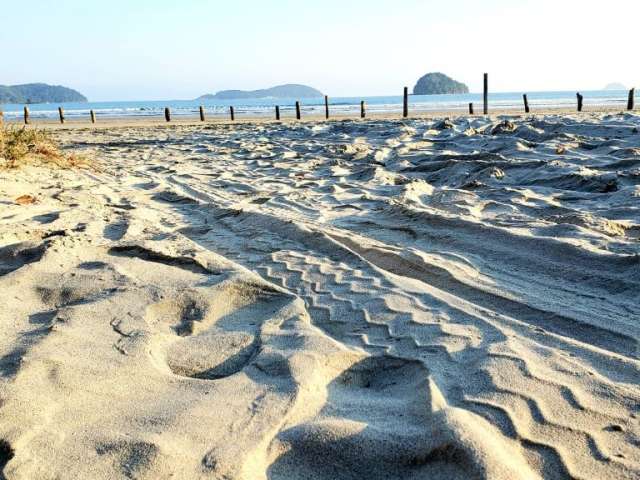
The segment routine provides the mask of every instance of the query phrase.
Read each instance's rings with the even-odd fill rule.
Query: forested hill
[[[47,103],[86,102],[87,98],[75,90],[62,86],[54,86],[41,83],[28,84],[9,86],[0,85],[0,104],[7,104],[11,103],[16,104]]]

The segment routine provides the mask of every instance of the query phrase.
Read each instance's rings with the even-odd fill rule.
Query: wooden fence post
[[[328,121],[329,117],[329,102],[328,97],[329,96],[325,95],[325,117]]]
[[[200,105],[199,108],[200,121],[203,122],[205,121],[205,115],[204,106]]]
[[[165,107],[164,114],[166,122],[170,122],[171,120],[171,113],[169,107]]]
[[[488,115],[489,110],[488,107],[488,73],[484,73],[483,98],[483,111],[484,115]]]
[[[25,106],[24,109],[24,121],[25,125],[28,125],[30,122],[30,118],[29,110],[27,106]]]
[[[94,110],[90,110],[90,116],[92,124],[95,124],[96,122],[96,116]]]
[[[523,98],[524,104],[525,113],[530,113],[530,108],[529,106],[527,94],[523,94]]]
[[[578,112],[582,112],[583,106],[583,95],[582,95],[579,93],[577,93],[577,110]]]
[[[275,116],[277,121],[280,121],[280,108],[277,104],[275,107]]]
[[[635,96],[635,88],[631,88],[631,90],[629,92],[628,102],[627,106],[627,110],[631,111],[634,110]]]
[[[297,100],[295,105],[296,109],[296,116],[297,120],[299,120],[301,119],[301,115],[300,102],[298,101]]]
[[[406,118],[408,117],[408,87],[404,87],[403,98],[403,117]]]
[[[468,106],[469,110],[469,113],[470,115],[474,115],[474,105],[471,101],[471,104],[470,102]]]
[[[60,122],[62,124],[64,124],[65,120],[64,111],[62,107],[58,107],[58,110]]]
[[[232,106],[230,106],[229,112],[230,110],[230,115],[231,121],[235,121],[235,114],[234,107]]]
[[[1,109],[0,111],[0,125],[2,125],[4,121],[4,113]]]
[[[366,116],[366,106],[365,101],[361,101],[361,117],[363,120]]]

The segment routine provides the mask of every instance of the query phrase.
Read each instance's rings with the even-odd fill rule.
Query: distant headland
[[[221,91],[215,94],[207,94],[197,98],[197,100],[218,100],[241,99],[257,99],[280,98],[318,98],[323,96],[323,93],[309,86],[294,84],[278,85],[271,88],[251,91],[235,90],[229,90]]]
[[[47,103],[83,102],[87,102],[87,98],[83,95],[75,90],[62,86],[55,86],[42,83],[27,84],[10,86],[0,85],[0,104],[24,104]]]
[[[469,88],[463,83],[456,81],[444,74],[439,72],[433,72],[425,75],[418,80],[414,88],[413,93],[415,95],[457,94],[464,94],[469,93]]]

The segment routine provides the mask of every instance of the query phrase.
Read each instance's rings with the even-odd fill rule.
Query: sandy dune
[[[0,465],[6,479],[128,478],[151,479],[578,479],[640,478],[640,117],[631,115],[546,116],[527,119],[389,120],[56,130],[55,134],[65,146],[95,158],[101,167],[87,171],[50,170],[34,167],[0,173]],[[25,193],[36,196],[37,203],[22,206],[14,200]]]

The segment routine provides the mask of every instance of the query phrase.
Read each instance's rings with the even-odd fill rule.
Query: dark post
[[[468,106],[469,106],[469,113],[470,115],[474,115],[474,105],[471,101]]]
[[[204,107],[202,105],[198,107],[200,108],[199,109],[200,121],[204,122],[205,120],[205,114]]]
[[[2,110],[0,110],[0,124],[2,124],[4,120],[4,114]]]
[[[403,100],[403,116],[404,118],[408,117],[408,87],[404,87]]]
[[[96,116],[94,110],[90,110],[90,115],[92,124],[95,124],[96,122]]]
[[[171,120],[171,115],[169,107],[165,107],[164,114],[166,122],[170,122]]]
[[[297,120],[300,120],[301,118],[300,102],[298,101],[297,100],[295,105],[296,109],[296,116]]]
[[[577,110],[578,112],[582,112],[583,106],[583,95],[582,95],[579,93],[577,93]]]
[[[328,119],[329,119],[329,103],[328,96],[325,95],[325,118]]]
[[[365,101],[361,101],[361,117],[363,120],[366,116],[366,106]]]
[[[488,115],[488,73],[484,73],[484,78],[483,99],[483,111],[484,115]]]
[[[24,109],[24,121],[25,125],[28,125],[30,123],[29,114],[29,110],[27,106],[25,106]]]
[[[235,121],[235,113],[234,108],[232,105],[230,108],[230,115],[231,121]]]
[[[635,88],[632,88],[629,92],[629,94],[627,108],[629,111],[634,110],[635,90]]]
[[[280,108],[279,106],[275,106],[275,112],[276,120],[279,121],[280,119]]]
[[[530,108],[529,106],[527,94],[523,94],[523,98],[524,104],[525,113],[530,113]]]
[[[58,107],[58,109],[60,121],[61,124],[64,124],[65,120],[64,112],[62,107]]]

